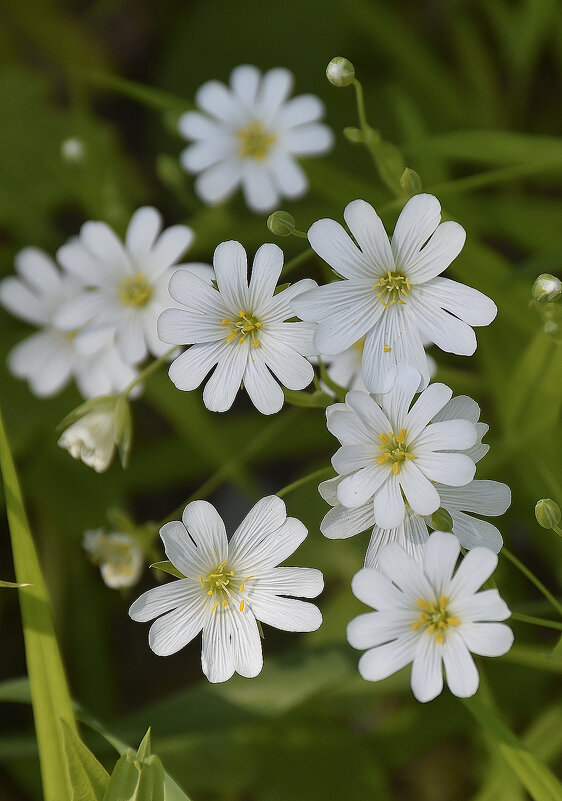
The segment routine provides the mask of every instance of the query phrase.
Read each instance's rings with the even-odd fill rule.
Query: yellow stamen
[[[439,645],[444,643],[447,630],[450,626],[459,626],[461,622],[459,618],[451,616],[448,609],[449,599],[445,596],[441,596],[437,602],[423,599],[417,599],[416,603],[423,611],[418,619],[411,624],[411,629],[415,631],[425,627],[430,635],[434,635]]]
[[[133,275],[123,278],[118,287],[118,293],[121,301],[125,306],[144,307],[150,300],[153,293],[151,285],[145,275],[139,271]]]
[[[241,613],[243,610],[245,605],[245,601],[242,599],[240,602],[240,606],[239,608]]]
[[[379,301],[386,309],[398,302],[404,306],[405,302],[400,296],[408,297],[411,290],[411,285],[409,279],[400,272],[387,270],[386,275],[381,277],[372,287],[373,290],[380,289],[376,294]]]
[[[228,606],[228,600],[223,600],[222,604],[223,608],[227,606]]]
[[[239,141],[238,153],[242,157],[252,158],[258,161],[263,161],[267,156],[276,141],[276,136],[265,129],[261,122],[254,120],[243,128],[237,131],[236,135]]]
[[[218,602],[217,601],[211,609],[211,612],[214,612],[218,606]]]
[[[392,348],[387,344],[385,343],[383,347],[383,352],[386,353],[391,352]]]

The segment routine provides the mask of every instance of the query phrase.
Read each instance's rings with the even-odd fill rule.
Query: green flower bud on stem
[[[343,57],[334,57],[329,63],[326,69],[326,75],[330,83],[337,87],[345,87],[351,85],[355,78],[355,72],[353,64],[347,59]]]
[[[410,197],[414,195],[422,192],[422,182],[418,173],[409,167],[406,167],[403,172],[400,178],[400,186],[406,196]]]
[[[555,501],[549,498],[543,498],[538,501],[535,506],[535,516],[540,526],[546,529],[552,529],[556,530],[560,522],[562,516],[560,507]]]
[[[267,220],[267,227],[275,235],[284,237],[292,235],[296,227],[295,220],[291,214],[282,210],[277,210],[270,215]]]
[[[346,139],[351,142],[355,144],[363,144],[365,141],[365,137],[363,132],[358,128],[351,126],[347,126],[349,127],[344,128],[343,133]]]
[[[453,528],[453,521],[449,512],[441,506],[439,509],[430,516],[430,525],[437,531],[451,532]]]
[[[557,301],[562,297],[562,283],[559,278],[553,275],[544,273],[538,276],[533,285],[532,290],[532,295],[533,299],[540,303],[549,303]]]

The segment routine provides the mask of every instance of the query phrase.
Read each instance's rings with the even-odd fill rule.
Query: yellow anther
[[[390,441],[390,437],[383,433],[382,432],[379,436],[380,441],[385,445],[387,445]],[[392,436],[392,432],[391,431],[390,436]]]
[[[211,612],[214,612],[218,606],[218,602],[216,602],[211,609]]]
[[[415,455],[409,452],[406,441],[407,437],[406,429],[402,428],[397,435],[391,431],[387,434],[383,433],[379,434],[379,439],[381,443],[379,447],[383,453],[376,459],[377,463],[382,464],[389,461],[392,461],[392,471],[394,475],[398,475],[400,469],[400,465],[407,459],[414,459]]]
[[[449,617],[447,623],[448,621],[448,625],[453,626],[459,626],[461,622],[459,618],[453,617]]]
[[[203,578],[204,577],[200,576],[199,577],[201,584],[202,587],[206,586],[204,584]]]
[[[217,569],[220,571],[222,571],[222,570],[225,565],[227,560],[225,559],[218,567]]]
[[[386,275],[381,277],[372,287],[373,290],[380,289],[376,294],[379,301],[385,308],[388,308],[397,302],[401,304],[406,302],[401,299],[401,295],[407,298],[411,290],[411,286],[408,278],[400,272],[393,272],[387,270]]]
[[[245,605],[245,601],[242,599],[240,602],[240,606],[239,608],[242,613],[243,610]]]
[[[242,592],[244,591],[245,585],[243,582],[240,586],[239,591]]]
[[[460,625],[460,618],[449,616],[448,605],[448,598],[445,596],[441,596],[438,602],[432,602],[421,599],[417,599],[416,603],[423,611],[418,619],[411,624],[411,629],[416,630],[425,627],[430,635],[434,634],[436,639],[439,644],[443,644],[444,640],[444,636],[449,626],[456,626]]]
[[[394,475],[398,475],[399,470],[399,466],[398,462],[394,462],[392,466],[392,471]]]
[[[439,644],[443,644],[444,640],[443,635],[441,631],[437,631],[436,634],[436,638]]]
[[[153,294],[152,288],[147,278],[143,273],[139,271],[133,275],[124,277],[118,287],[118,291],[121,302],[126,306],[143,307],[149,302]]]
[[[383,347],[383,352],[386,353],[391,352],[392,348],[387,344],[385,343]]]
[[[207,594],[207,595],[211,596],[213,595],[213,591],[212,589],[208,591]]]
[[[232,319],[228,318],[224,318],[221,322],[222,325],[229,325],[232,323]]]
[[[425,610],[428,610],[432,608],[433,604],[430,603],[422,599],[418,599],[416,602],[419,607]]]
[[[268,132],[260,121],[255,120],[235,133],[239,142],[238,152],[240,156],[252,158],[258,161],[263,161],[267,156],[270,150],[276,142],[276,138],[275,134]]]
[[[222,603],[222,607],[225,608],[225,607],[228,606],[228,602],[229,603],[228,600],[223,600]]]
[[[231,342],[238,336],[238,332],[231,332],[230,336],[227,337],[226,342],[227,344]]]

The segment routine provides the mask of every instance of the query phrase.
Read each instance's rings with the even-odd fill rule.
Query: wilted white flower
[[[128,403],[123,396],[109,396],[89,401],[76,409],[62,421],[59,427],[64,429],[57,444],[68,451],[73,458],[79,459],[99,473],[105,471],[111,462],[117,445],[122,464],[126,465],[132,437],[130,412]]]
[[[302,95],[288,100],[294,78],[288,70],[280,68],[270,70],[263,75],[255,66],[243,65],[232,70],[229,87],[215,80],[204,83],[196,93],[195,100],[201,111],[190,111],[180,117],[179,130],[184,137],[195,142],[181,153],[181,163],[189,173],[200,173],[194,185],[198,194],[205,203],[216,203],[225,199],[241,185],[248,207],[257,212],[272,211],[282,197],[295,198],[302,196],[308,188],[308,181],[296,157],[321,155],[331,148],[333,140],[331,129],[319,123],[324,111],[323,103],[314,95]]]
[[[187,505],[181,521],[166,523],[160,531],[167,557],[185,578],[151,589],[134,602],[128,613],[134,620],[143,622],[158,618],[149,630],[149,645],[156,654],[163,656],[177,652],[202,631],[202,670],[211,682],[225,682],[235,671],[246,677],[255,677],[261,670],[263,661],[260,635],[256,620],[286,631],[314,631],[321,625],[322,617],[316,605],[285,596],[316,597],[323,588],[322,573],[314,568],[276,567],[292,554],[305,539],[308,531],[298,519],[287,517],[284,502],[274,495],[260,500],[249,512],[229,541],[221,518],[213,506],[205,501],[195,501]]]
[[[392,386],[399,365],[413,365],[421,374],[420,389],[428,384],[430,371],[423,345],[424,339],[434,343],[444,351],[465,355],[473,354],[477,341],[472,326],[488,325],[494,318],[498,309],[490,299],[475,289],[439,276],[460,252],[465,240],[465,231],[457,222],[447,221],[440,224],[440,203],[433,195],[419,194],[409,200],[400,214],[390,243],[382,223],[372,206],[363,200],[355,200],[346,207],[344,216],[357,245],[340,224],[328,218],[315,222],[307,233],[311,246],[343,279],[307,292],[293,302],[294,309],[302,319],[319,323],[314,342],[318,353],[339,354],[366,335],[363,356],[363,377],[366,387],[373,392],[387,392]]]
[[[339,476],[319,484],[320,495],[333,507],[325,516],[321,524],[321,530],[329,539],[345,539],[372,527],[372,532],[365,559],[365,567],[378,567],[378,552],[389,542],[397,542],[417,561],[421,563],[424,545],[429,536],[430,529],[436,527],[433,515],[420,516],[408,506],[403,520],[397,527],[383,528],[375,524],[373,501],[369,500],[359,507],[350,510],[340,504],[337,495],[337,487],[344,476]],[[457,536],[462,546],[467,549],[482,546],[498,553],[504,542],[496,526],[473,515],[496,516],[503,514],[510,505],[511,495],[509,487],[503,483],[487,480],[474,480],[461,487],[451,487],[439,482],[434,484],[440,499],[440,509],[444,509],[450,516],[453,534]],[[480,410],[478,404],[468,396],[457,396],[448,401],[442,409],[434,415],[433,422],[460,419],[468,420],[475,425],[478,437],[476,443],[463,452],[476,463],[487,453],[489,447],[481,442],[489,426],[479,422]]]
[[[352,580],[352,589],[357,598],[377,611],[361,615],[350,622],[347,631],[348,640],[353,647],[367,651],[359,660],[359,672],[366,680],[377,681],[386,678],[412,662],[411,687],[416,698],[422,702],[430,701],[442,692],[444,667],[449,688],[453,694],[462,697],[472,696],[478,688],[479,677],[471,652],[483,656],[501,656],[509,650],[513,641],[513,633],[509,627],[499,622],[510,617],[510,611],[495,589],[476,592],[495,570],[498,556],[486,548],[475,548],[466,555],[453,576],[453,572],[460,550],[460,542],[452,534],[435,531],[423,546],[423,566],[417,563],[396,543],[390,543],[381,550],[379,558],[380,572],[364,567]]]
[[[315,281],[304,279],[274,295],[283,264],[283,252],[274,244],[263,244],[256,253],[249,284],[246,252],[238,241],[222,242],[215,250],[214,261],[217,288],[184,270],[176,271],[170,282],[169,293],[183,308],[165,310],[157,321],[160,338],[167,343],[193,345],[172,362],[169,372],[171,380],[180,390],[191,390],[199,386],[209,372],[215,368],[203,391],[204,404],[212,411],[225,411],[230,408],[242,384],[256,408],[265,415],[280,411],[284,400],[282,389],[273,376],[289,389],[301,390],[313,380],[313,367],[305,357],[313,354],[312,338],[315,327],[309,323],[285,321],[294,316],[290,303],[296,295],[315,285]]]
[[[172,226],[161,232],[162,220],[158,211],[151,207],[142,207],[133,214],[123,243],[105,222],[88,222],[83,225],[79,235],[60,248],[57,254],[59,262],[82,282],[84,288],[80,295],[64,304],[55,315],[55,324],[64,330],[74,330],[87,324],[92,342],[99,336],[115,335],[115,342],[121,358],[129,364],[135,364],[143,360],[149,352],[157,357],[163,356],[168,347],[158,338],[156,323],[159,313],[172,303],[168,294],[168,283],[173,272],[181,266],[195,271],[210,280],[212,272],[208,265],[177,265],[177,261],[192,242],[193,234],[191,229],[183,225]]]
[[[0,303],[13,314],[28,323],[42,328],[13,347],[8,356],[8,368],[17,377],[27,380],[34,394],[45,397],[57,394],[74,378],[82,395],[89,398],[121,391],[136,377],[136,371],[122,361],[112,345],[112,337],[97,335],[93,337],[84,330],[63,331],[54,322],[54,317],[62,305],[77,298],[84,288],[80,280],[60,270],[48,254],[36,248],[26,247],[16,255],[15,265],[18,276],[9,276],[0,283]]]
[[[109,587],[113,589],[120,589],[133,586],[139,581],[145,562],[143,550],[138,539],[128,533],[120,532],[106,532],[102,529],[85,531],[83,539],[83,547],[93,564],[98,565],[104,582]]]

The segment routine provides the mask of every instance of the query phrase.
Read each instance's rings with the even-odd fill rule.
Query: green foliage
[[[76,734],[66,723],[62,721],[63,742],[71,789],[71,801],[103,801],[110,777],[107,772]]]

